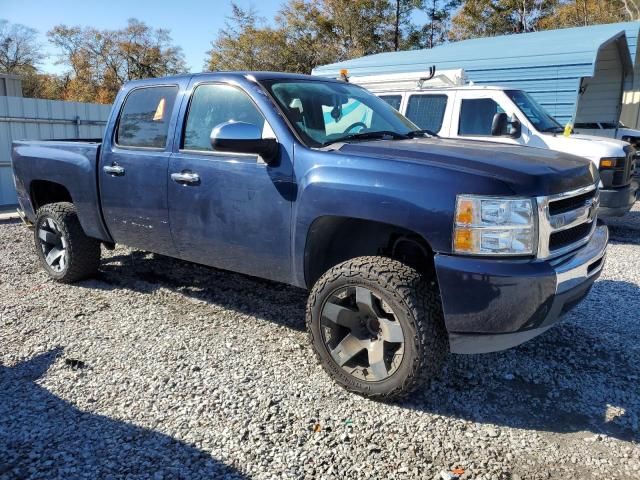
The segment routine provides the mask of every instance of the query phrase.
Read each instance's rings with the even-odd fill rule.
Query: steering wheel
[[[356,122],[352,124],[342,132],[345,133],[350,133],[350,131],[358,127],[367,128],[368,128],[366,124],[362,122]]]

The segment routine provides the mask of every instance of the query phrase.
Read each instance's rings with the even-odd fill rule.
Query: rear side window
[[[463,99],[461,103],[459,124],[458,135],[490,136],[493,118],[496,113],[501,113],[505,111],[492,99],[488,98],[483,98],[479,99]]]
[[[167,141],[169,123],[178,90],[178,86],[160,86],[156,87],[147,87],[134,90],[128,95],[121,113],[116,134],[116,142],[119,146],[130,147],[165,148]]]
[[[213,150],[210,141],[210,136],[213,129],[220,124],[231,121],[244,122],[256,125],[259,130],[263,132],[263,136],[269,136],[265,130],[265,119],[247,94],[238,88],[233,86],[220,84],[205,84],[197,87],[193,93],[184,129],[183,149],[192,150]]]
[[[401,100],[402,99],[401,95],[385,95],[379,97],[395,109],[399,111],[400,110]]]
[[[436,133],[441,129],[448,98],[446,95],[412,95],[408,100],[406,116],[422,129],[429,130]]]

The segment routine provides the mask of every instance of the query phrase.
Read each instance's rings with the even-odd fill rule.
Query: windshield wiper
[[[334,143],[345,142],[343,141],[354,140],[379,139],[386,137],[390,137],[395,140],[399,140],[411,138],[407,135],[392,131],[373,131],[371,132],[363,132],[346,135],[326,142],[322,144],[323,147]]]
[[[560,126],[553,126],[542,130],[543,133],[559,133],[564,131],[564,128]]]
[[[439,138],[439,136],[434,132],[430,130],[426,129],[420,129],[418,130],[414,130],[407,133],[407,137],[411,138],[415,138],[415,136],[420,135],[427,135],[431,137]]]

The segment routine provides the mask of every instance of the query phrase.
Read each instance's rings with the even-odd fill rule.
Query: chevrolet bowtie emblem
[[[590,199],[585,202],[583,206],[575,210],[561,214],[555,215],[549,219],[553,229],[559,229],[578,220],[581,216],[585,220],[592,220],[595,216],[597,209],[597,203]]]

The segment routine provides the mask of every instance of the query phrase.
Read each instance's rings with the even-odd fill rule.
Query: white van
[[[634,178],[635,162],[635,149],[628,143],[617,139],[578,134],[564,135],[564,128],[530,96],[522,90],[491,86],[479,86],[466,82],[463,69],[442,71],[436,74],[434,69],[429,76],[422,73],[389,74],[348,78],[349,82],[363,86],[382,98],[420,127],[447,138],[461,138],[514,144],[554,150],[582,156],[591,160],[599,168],[601,179],[600,216],[620,216],[630,210],[640,190],[640,183]]]

